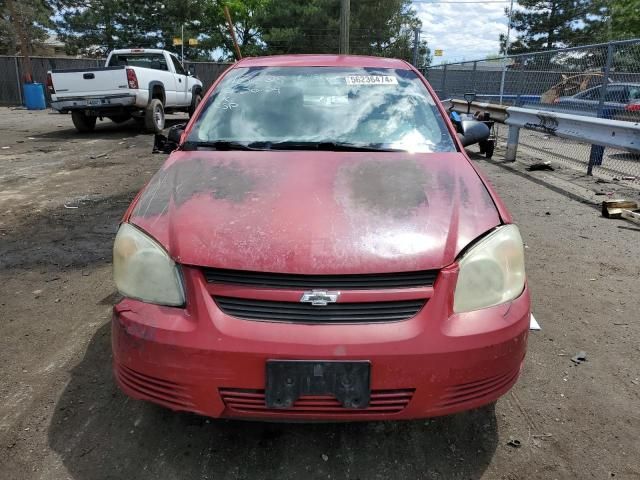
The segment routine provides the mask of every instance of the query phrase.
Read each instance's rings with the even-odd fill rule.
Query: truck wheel
[[[78,132],[85,133],[93,131],[96,125],[97,117],[91,117],[86,115],[82,112],[78,111],[72,111],[72,121],[74,125]]]
[[[192,117],[199,104],[202,100],[202,96],[200,92],[198,92],[193,96],[192,100],[191,105],[188,111],[189,117],[190,118]]]
[[[129,120],[132,117],[128,114],[122,114],[120,115],[116,115],[109,117],[114,123],[118,124],[123,123]]]
[[[160,133],[164,129],[165,119],[164,109],[162,103],[159,99],[152,99],[145,111],[145,128],[148,133]]]

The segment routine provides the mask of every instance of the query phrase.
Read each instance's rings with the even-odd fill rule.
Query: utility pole
[[[512,21],[513,7],[514,0],[511,0],[510,5],[508,20],[508,28],[506,37],[505,42],[505,51],[503,59],[503,66],[501,80],[499,102],[501,106],[503,102],[504,87],[505,85],[506,69],[506,62],[509,51],[510,43],[510,34]]]
[[[349,54],[349,33],[350,11],[350,0],[341,0],[340,23],[340,31],[339,54]]]
[[[227,21],[227,25],[231,38],[235,51],[236,60],[241,60],[242,58],[241,52],[237,41],[233,24],[228,7],[225,5],[223,9],[226,20]]]
[[[414,27],[414,34],[413,55],[413,62],[412,62],[414,67],[418,68],[418,53],[419,35],[420,31],[418,27]]]
[[[181,31],[181,60],[184,64],[184,24],[182,24]]]

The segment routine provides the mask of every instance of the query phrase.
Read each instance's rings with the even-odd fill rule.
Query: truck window
[[[159,70],[168,71],[168,66],[163,54],[159,53],[128,53],[126,54],[117,54],[112,56],[109,62],[108,66],[134,66]]]
[[[173,63],[176,73],[182,75],[186,75],[186,73],[182,65],[178,59],[172,55],[170,55],[170,57]]]

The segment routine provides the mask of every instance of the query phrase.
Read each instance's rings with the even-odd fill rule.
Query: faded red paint
[[[172,408],[214,416],[281,419],[351,420],[412,418],[446,414],[480,406],[501,397],[517,380],[525,354],[530,310],[529,290],[508,304],[463,314],[453,314],[453,297],[458,271],[456,258],[469,243],[500,224],[512,222],[509,213],[480,171],[473,165],[458,142],[458,153],[278,152],[217,151],[174,152],[133,203],[124,218],[154,236],[183,268],[187,298],[186,308],[161,307],[126,298],[114,308],[113,329],[114,370],[118,384],[127,394]],[[359,274],[441,269],[434,287],[341,292],[340,302],[425,299],[427,305],[415,316],[403,322],[348,325],[311,325],[243,320],[223,314],[214,301],[215,295],[298,302],[303,290],[276,290],[206,283],[201,266],[254,271],[309,274]],[[371,387],[375,391],[411,391],[411,400],[400,412],[315,410],[297,411],[268,410],[259,406],[259,393],[249,393],[238,402],[246,402],[248,411],[224,404],[222,392],[231,389],[262,391],[265,386],[265,362],[269,359],[370,360],[372,365]],[[414,69],[404,61],[370,57],[304,55],[241,60],[231,68],[254,66],[354,66]]]
[[[468,243],[500,223],[497,210],[486,188],[465,157],[459,153],[421,154],[393,153],[289,152],[200,152],[175,152],[163,169],[157,173],[139,199],[129,220],[161,242],[178,263],[234,269],[313,274],[330,273],[375,273],[433,269],[448,266]]]

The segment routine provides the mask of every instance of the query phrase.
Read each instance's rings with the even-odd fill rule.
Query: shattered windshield
[[[421,152],[444,152],[456,150],[453,141],[433,98],[416,74],[410,70],[369,68],[297,67],[236,68],[229,72],[208,100],[189,137],[188,142],[236,142],[245,144],[270,143],[282,145],[325,143]]]

